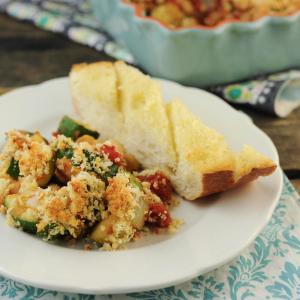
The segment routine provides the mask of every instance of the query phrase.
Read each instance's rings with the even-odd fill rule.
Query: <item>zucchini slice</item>
[[[59,133],[66,136],[71,138],[75,141],[78,138],[84,135],[88,135],[94,137],[96,140],[99,136],[99,133],[78,122],[67,116],[64,116],[61,121],[59,125],[58,132]]]
[[[48,166],[49,170],[47,174],[45,173],[37,178],[36,177],[37,182],[40,187],[46,187],[49,182],[54,174],[55,170],[55,160],[53,159],[48,162]]]
[[[143,188],[142,184],[137,177],[136,178],[133,174],[129,174],[129,181],[131,185],[139,190],[139,191],[143,193],[139,196],[135,195],[137,203],[137,204],[134,208],[134,218],[132,221],[132,226],[137,229],[141,230],[143,228],[145,221],[145,214],[148,208],[148,204],[146,202],[144,198]]]
[[[36,226],[38,221],[33,209],[30,208],[18,207],[18,195],[9,195],[5,197],[4,202],[5,207],[9,210],[8,214],[9,213],[14,221],[16,227],[22,228],[24,231],[29,233],[36,234],[37,230]]]
[[[37,230],[37,222],[33,221],[29,221],[19,218],[15,218],[15,222],[23,229],[23,231],[34,234],[36,234]]]
[[[34,141],[41,143],[49,144],[47,139],[42,136],[39,132],[34,132],[36,133],[32,133],[31,138]]]
[[[111,216],[106,219],[103,220],[94,227],[90,235],[90,239],[98,243],[104,243],[106,239],[111,233],[110,233],[112,230],[114,222],[116,221],[114,217],[112,216]]]
[[[143,188],[141,183],[137,177],[136,177],[132,174],[130,174],[129,180],[132,185],[136,187],[140,190],[144,189]]]
[[[9,195],[5,197],[4,201],[4,205],[7,209],[12,208],[16,206],[17,196],[15,195]]]
[[[66,232],[62,233],[60,229],[59,230],[59,225],[54,223],[49,223],[42,231],[38,232],[37,231],[37,236],[45,240],[50,241],[51,241],[64,238],[65,236],[66,238]]]
[[[36,131],[38,132],[33,132],[25,130],[20,130],[19,132],[23,133],[21,134],[29,135],[32,140],[37,142],[42,143],[49,144],[47,139],[43,137],[40,133],[40,132]]]

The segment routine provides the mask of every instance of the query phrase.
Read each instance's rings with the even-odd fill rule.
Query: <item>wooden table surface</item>
[[[82,62],[88,62],[100,60],[112,60],[107,56],[87,47],[79,45],[70,41],[66,38],[52,33],[43,31],[36,28],[30,24],[17,21],[0,14],[0,94],[21,86],[38,83],[53,78],[67,75],[72,64]],[[297,189],[300,193],[300,109],[295,110],[288,118],[280,119],[237,106],[253,118],[254,123],[269,135],[276,145],[279,152],[282,167]]]

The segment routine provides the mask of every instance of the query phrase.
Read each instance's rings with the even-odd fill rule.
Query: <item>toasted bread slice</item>
[[[236,156],[235,169],[235,186],[240,185],[247,183],[256,179],[260,176],[267,176],[274,172],[276,168],[276,164],[270,159],[258,152],[249,145],[245,145],[241,152]]]
[[[185,198],[189,200],[193,200],[199,197],[224,190],[228,189],[228,187],[234,184],[234,157],[225,141],[224,137],[213,129],[209,128],[198,120],[178,99],[167,104],[167,110],[172,126],[174,137],[176,152],[177,150],[178,163],[175,176],[172,179],[176,191]]]
[[[115,66],[118,80],[119,92],[124,120],[124,129],[126,134],[126,138],[124,142],[126,150],[131,153],[142,163],[144,167],[151,168],[157,167],[162,168],[172,169],[176,167],[176,160],[169,122],[164,105],[159,84],[148,76],[143,74],[138,70],[121,62],[116,62]]]
[[[193,200],[211,194],[221,192],[253,180],[260,176],[266,176],[270,174],[276,169],[276,165],[271,160],[259,153],[249,146],[245,146],[241,153],[237,155],[230,150],[223,136],[202,123],[179,101],[174,101],[164,106],[159,84],[136,69],[121,62],[114,63],[101,62],[89,64],[81,64],[73,66],[70,76],[72,95],[74,106],[78,113],[84,121],[99,130],[103,139],[115,139],[124,144],[126,150],[134,155],[142,164],[146,168],[158,168],[170,171],[172,183],[179,195],[189,200]]]
[[[256,151],[249,146],[245,146],[240,155],[235,155],[229,148],[223,136],[214,130],[201,123],[180,101],[173,101],[167,105],[168,115],[171,121],[178,161],[176,172],[172,179],[173,184],[176,190],[180,195],[189,200],[193,200],[207,195],[227,190],[233,187],[253,180],[260,176],[265,176],[270,174],[275,170],[276,166],[272,161]]]
[[[76,111],[85,123],[89,124],[101,132],[101,139],[107,139],[111,138],[120,140],[122,143],[123,119],[118,95],[117,80],[116,73],[112,63],[108,62],[96,62],[98,63],[85,64],[87,63],[78,64],[73,66],[70,73],[70,79],[72,98],[73,103]]]

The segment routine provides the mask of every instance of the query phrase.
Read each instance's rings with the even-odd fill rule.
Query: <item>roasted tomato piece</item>
[[[156,172],[155,174],[149,175],[141,175],[137,176],[140,181],[150,183],[150,187],[151,191],[159,197],[165,203],[169,203],[171,199],[172,190],[172,186],[169,179],[163,174],[160,172]]]
[[[146,220],[147,222],[155,226],[162,228],[166,228],[170,225],[171,221],[171,217],[167,209],[163,203],[151,203],[149,206],[149,208]]]
[[[101,146],[100,150],[107,155],[110,160],[116,164],[120,166],[120,165],[124,165],[125,161],[123,155],[116,150],[115,146],[111,145],[107,145],[105,144]]]

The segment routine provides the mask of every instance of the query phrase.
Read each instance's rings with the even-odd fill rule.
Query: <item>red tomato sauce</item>
[[[155,174],[142,176],[144,175],[137,176],[140,181],[150,183],[150,187],[151,191],[159,197],[165,203],[169,203],[171,199],[172,191],[172,186],[169,179],[163,174],[160,172],[156,172]]]

